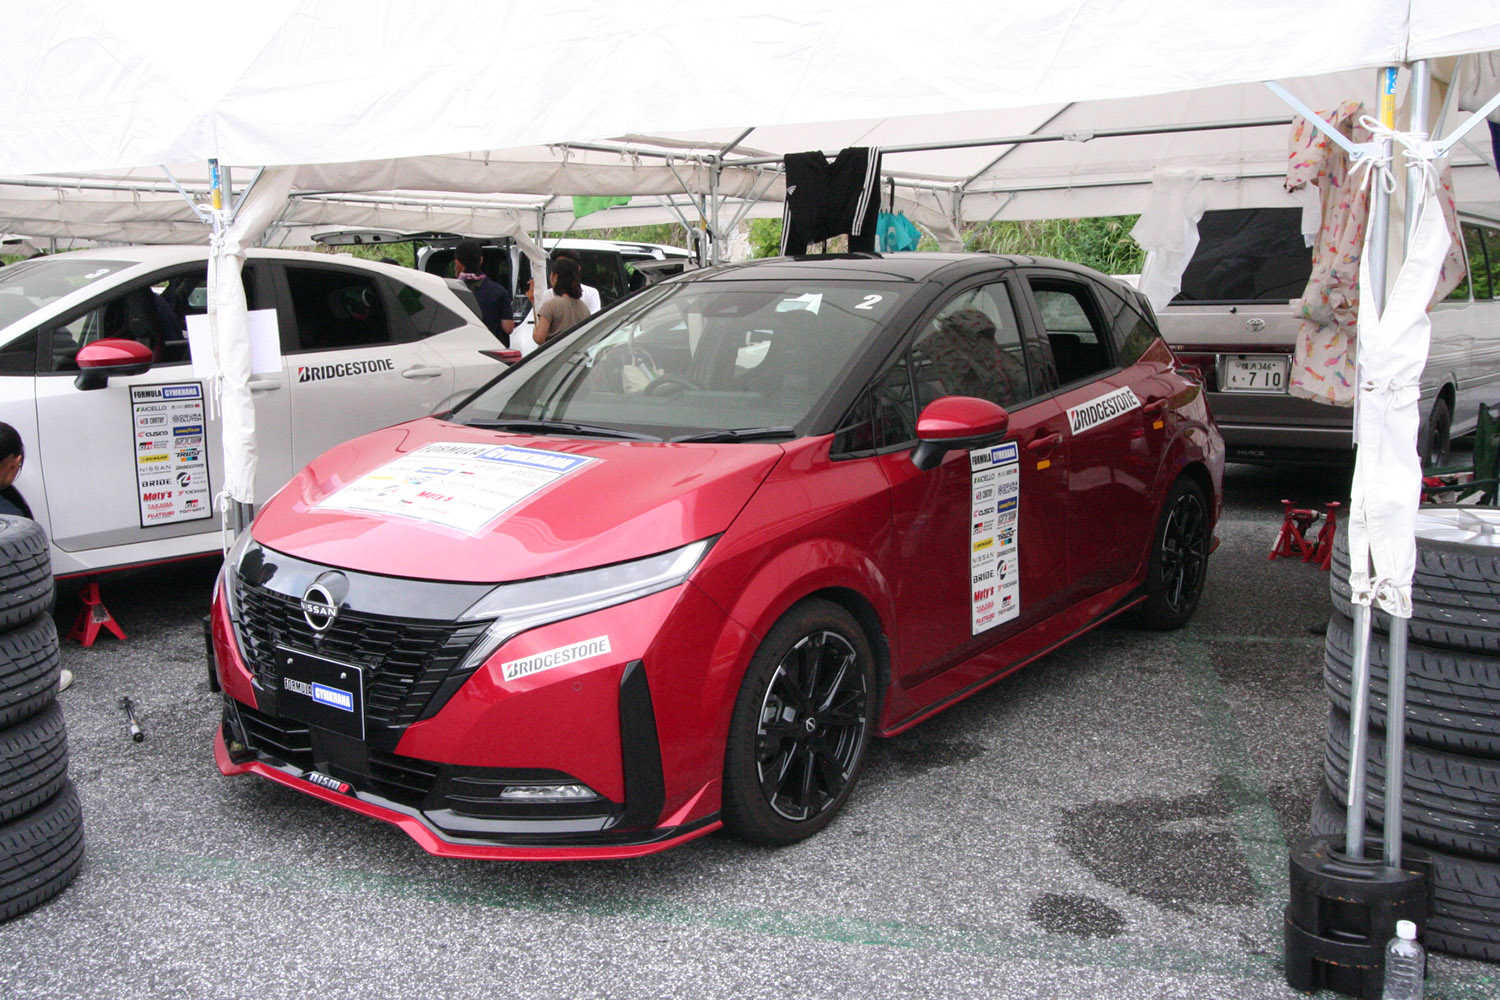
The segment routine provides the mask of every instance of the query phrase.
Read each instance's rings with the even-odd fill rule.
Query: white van
[[[1181,293],[1158,315],[1163,336],[1182,362],[1199,367],[1205,376],[1210,406],[1225,440],[1230,460],[1250,462],[1353,460],[1352,409],[1321,404],[1291,396],[1287,391],[1298,324],[1290,305],[1303,294],[1311,268],[1311,254],[1300,234],[1300,208],[1266,208],[1206,211],[1199,225],[1200,243],[1183,277]],[[1445,464],[1452,438],[1475,430],[1479,405],[1500,403],[1500,222],[1465,214],[1461,220],[1469,257],[1470,275],[1448,298],[1431,309],[1432,337],[1428,362],[1421,378],[1423,419],[1419,444],[1425,468]]]
[[[0,419],[18,429],[27,455],[16,485],[51,538],[54,573],[64,576],[217,553],[222,541],[212,499],[224,484],[219,419],[204,381],[193,376],[186,336],[187,317],[207,312],[206,246],[92,249],[38,258],[0,268]],[[252,378],[258,448],[256,496],[264,501],[302,467],[330,447],[374,429],[446,409],[501,371],[499,343],[440,277],[345,256],[251,249],[243,276],[249,308],[275,311],[282,355],[280,369]]]

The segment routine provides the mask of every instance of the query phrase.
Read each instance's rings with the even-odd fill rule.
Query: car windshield
[[[831,392],[872,341],[906,289],[896,283],[720,280],[666,284],[642,293],[627,304],[582,325],[462,406],[450,419],[469,424],[665,440],[761,440],[795,436],[818,402]]]
[[[0,329],[11,324],[88,284],[132,265],[130,262],[105,260],[97,258],[43,257],[24,261],[0,268]]]

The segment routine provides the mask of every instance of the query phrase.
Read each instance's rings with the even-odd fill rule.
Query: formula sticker
[[[209,518],[213,513],[205,441],[206,417],[202,384],[197,382],[130,387],[135,446],[140,524],[145,527]]]
[[[475,535],[513,506],[598,459],[525,447],[438,441],[392,461],[346,485],[314,506],[313,510],[336,510],[378,515],[394,515]]]
[[[1116,417],[1141,407],[1140,400],[1129,387],[1123,387],[1112,392],[1071,408],[1067,412],[1069,427],[1072,434],[1076,435],[1107,422]]]
[[[502,664],[501,669],[504,680],[511,681],[549,669],[586,659],[607,654],[612,651],[608,636],[600,636],[567,646],[546,651]]]
[[[1020,484],[1019,448],[1013,441],[998,446],[971,451],[970,587],[972,631],[975,635],[1018,617],[1020,608],[1017,530]]]

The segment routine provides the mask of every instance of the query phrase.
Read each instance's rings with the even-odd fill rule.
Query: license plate
[[[363,668],[301,651],[277,647],[278,680],[277,707],[281,715],[339,734],[363,740],[365,735],[364,718]]]
[[[1231,392],[1286,393],[1288,388],[1290,360],[1283,355],[1227,357],[1223,359],[1220,386],[1220,391]]]

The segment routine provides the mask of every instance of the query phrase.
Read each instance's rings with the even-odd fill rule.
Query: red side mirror
[[[1003,438],[1008,429],[1009,417],[1005,410],[994,402],[974,397],[950,396],[936,399],[922,410],[917,422],[917,435],[920,443],[912,455],[912,461],[920,469],[933,468],[948,450],[967,450],[992,444]]]
[[[152,348],[133,340],[118,338],[105,338],[86,345],[79,349],[75,357],[80,373],[75,380],[76,387],[82,390],[98,389],[105,386],[109,377],[141,374],[149,370],[154,360]]]

